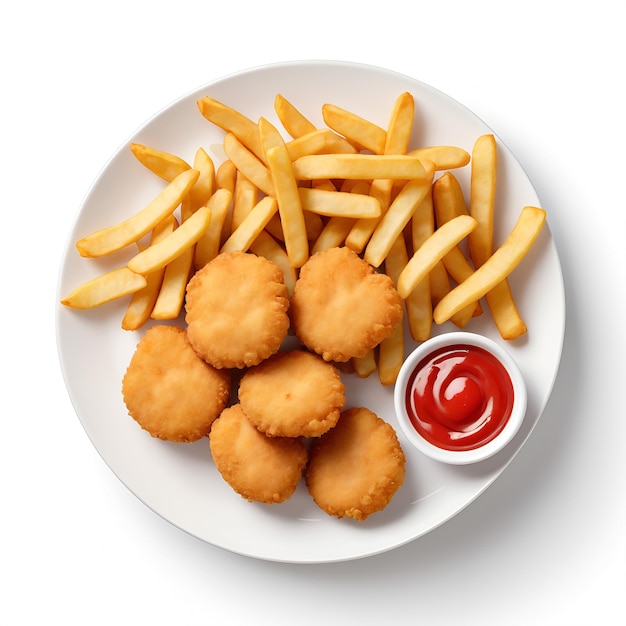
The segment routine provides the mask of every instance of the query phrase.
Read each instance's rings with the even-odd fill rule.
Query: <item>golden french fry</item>
[[[326,179],[361,179],[365,180],[382,179],[394,179],[407,180],[424,176],[424,168],[420,160],[406,155],[337,154],[306,155],[293,162],[293,169],[296,179],[303,180]]]
[[[404,360],[404,336],[403,323],[401,320],[394,328],[390,336],[383,340],[379,346],[378,371],[379,381],[386,386],[393,385],[396,381],[400,369]]]
[[[374,198],[368,195],[335,191],[328,191],[321,189],[299,188],[300,201],[303,210],[326,216],[336,216],[357,218],[378,217],[381,212],[380,203]]]
[[[466,206],[462,188],[457,178],[450,172],[444,172],[433,184],[433,203],[435,214],[437,224],[441,225],[459,215],[467,215],[468,211]]]
[[[324,104],[322,107],[322,116],[327,126],[346,138],[364,148],[371,151],[376,154],[383,154],[386,140],[386,131],[375,124],[351,112],[332,104]]]
[[[278,129],[264,117],[260,117],[258,122],[259,134],[262,148],[264,151],[265,156],[267,159],[267,152],[273,147],[281,147],[286,145],[284,140]]]
[[[433,183],[433,201],[437,223],[441,225],[460,215],[467,215],[468,211],[465,202],[462,188],[456,177],[451,172],[446,172]],[[461,282],[472,273],[473,269],[462,250],[457,246],[450,251],[443,259],[443,263],[447,272],[457,283]],[[457,326],[464,327],[469,320],[469,310],[465,310],[453,317],[453,321]],[[477,301],[472,315],[476,316],[482,314],[482,306]]]
[[[168,264],[198,241],[206,231],[211,220],[211,210],[206,206],[199,209],[186,221],[160,242],[150,246],[133,257],[128,263],[128,268],[134,272],[146,275]]]
[[[470,255],[476,268],[480,267],[490,256],[493,250],[493,237],[497,167],[497,148],[494,136],[489,134],[477,138],[472,153],[472,166],[470,182],[470,213],[479,223],[477,230],[468,237]],[[514,301],[507,278],[502,283],[494,286],[494,293],[488,292],[485,296],[494,321],[502,337],[506,339],[513,339],[525,333],[526,327]]]
[[[311,122],[289,101],[282,94],[277,94],[274,103],[274,109],[280,121],[288,134],[295,138],[303,136],[316,130],[315,125]]]
[[[269,149],[266,156],[274,187],[284,236],[286,249],[292,267],[301,267],[309,257],[309,246],[305,220],[301,205],[297,183],[287,149],[284,143]]]
[[[282,270],[289,297],[293,294],[297,277],[295,268],[291,266],[286,252],[267,232],[261,232],[253,242],[250,247],[250,251],[259,256],[264,257],[272,261]]]
[[[475,231],[467,238],[471,257],[475,266],[480,267],[491,255],[493,251],[493,229],[496,183],[497,155],[495,137],[491,133],[479,137],[475,143],[472,152],[472,162],[470,182],[470,192],[469,213],[478,222]]]
[[[233,193],[235,188],[237,169],[234,163],[229,160],[225,160],[217,168],[215,176],[215,181],[216,189],[226,189]]]
[[[205,97],[198,100],[197,105],[202,115],[211,122],[228,133],[232,134],[249,150],[258,158],[264,162],[264,152],[261,145],[257,124],[238,111],[210,97]]]
[[[538,236],[545,222],[546,214],[544,210],[537,207],[527,206],[522,209],[517,222],[502,245],[468,278],[462,283],[456,287],[439,302],[434,311],[434,321],[440,325],[465,306],[478,300],[506,278],[518,265],[530,249]]]
[[[150,315],[152,319],[159,320],[167,320],[176,319],[179,315],[183,307],[186,289],[187,284],[192,270],[194,255],[194,247],[192,246],[169,263],[163,270],[164,274],[159,292]],[[149,280],[151,275],[147,275]]]
[[[379,347],[378,372],[380,382],[386,386],[394,384],[396,380],[404,359],[404,324],[402,319],[396,326],[389,337],[382,341]],[[408,254],[403,232],[393,241],[385,261],[385,272],[393,281],[395,286],[402,271],[408,263]]]
[[[227,240],[223,245],[220,251],[222,253],[237,251],[247,251],[252,243],[261,232],[272,217],[277,211],[277,204],[276,199],[270,196],[264,196],[243,219]]]
[[[401,234],[419,205],[429,192],[431,188],[434,169],[425,169],[425,177],[409,180],[383,216],[373,233],[366,248],[364,256],[365,260],[374,267],[380,266],[396,240]]]
[[[211,219],[208,227],[206,231],[196,243],[194,254],[194,265],[196,269],[200,269],[217,255],[221,245],[222,237],[222,233],[225,229],[226,218],[229,212],[233,194],[229,189],[221,188],[216,190],[211,198],[206,205],[211,212]]]
[[[393,107],[386,135],[384,147],[384,154],[406,154],[408,149],[413,129],[415,105],[413,96],[408,92],[403,92],[396,100]]]
[[[409,151],[407,154],[421,159],[428,160],[433,162],[437,171],[461,168],[470,163],[470,154],[462,148],[454,146],[430,146]]]
[[[409,330],[414,340],[419,342],[427,340],[431,336],[432,326],[432,310],[431,281],[430,274],[418,283],[405,300],[405,305]],[[427,193],[411,218],[410,233],[411,248],[416,251],[430,236],[434,231],[434,215],[431,186],[431,190]],[[447,283],[447,276],[444,271],[444,276]],[[408,264],[408,250],[406,259]]]
[[[142,326],[149,318],[160,291],[165,271],[165,267],[147,275],[146,278],[147,283],[145,287],[134,293],[129,303],[122,321],[121,325],[124,330],[136,330]],[[178,226],[178,222],[174,216],[169,216],[154,228],[150,241],[150,245],[156,244],[170,234]]]
[[[324,226],[323,230],[315,240],[311,250],[311,255],[319,251],[340,246],[344,243],[347,236],[355,222],[354,218],[338,217],[331,217]]]
[[[414,253],[408,264],[401,273],[398,280],[398,292],[402,298],[406,298],[417,284],[428,275],[432,269],[444,256],[476,227],[476,220],[467,215],[457,217],[438,228]]]
[[[180,174],[145,207],[129,218],[115,225],[104,228],[80,239],[75,245],[82,257],[99,257],[123,248],[128,245],[137,241],[151,230],[168,215],[171,215],[198,179],[199,172],[190,168]]]
[[[357,151],[353,146],[342,137],[327,129],[318,129],[287,142],[287,147],[291,160],[294,161],[303,156],[323,153],[327,154],[332,153],[356,153]]]
[[[203,148],[199,148],[196,152],[193,165],[193,169],[199,172],[199,178],[191,189],[187,197],[183,199],[181,209],[181,219],[184,221],[199,208],[207,203],[215,189],[215,167],[213,161]]]
[[[367,352],[365,356],[351,359],[351,362],[354,368],[354,372],[361,378],[366,378],[376,371],[377,367],[376,360],[375,351],[372,349]]]
[[[62,304],[71,308],[88,309],[96,307],[123,296],[131,294],[145,287],[148,282],[144,276],[134,273],[126,267],[122,267],[107,272],[87,281],[82,284],[61,300]]]
[[[229,160],[233,162],[237,169],[241,172],[262,191],[268,195],[274,195],[274,188],[269,171],[265,164],[241,143],[232,133],[228,133],[224,138],[224,149]]]
[[[137,143],[130,143],[130,150],[139,161],[148,169],[161,178],[169,182],[173,181],[179,174],[186,170],[190,169],[190,165],[186,161],[179,157],[170,153]]]
[[[237,174],[232,206],[232,211],[229,236],[240,224],[257,203],[259,198],[258,188],[239,170]],[[225,236],[227,233],[223,233]]]
[[[513,297],[508,280],[505,279],[493,287],[490,291],[485,294],[485,298],[492,315],[495,324],[502,338],[506,340],[513,340],[526,333],[527,329],[526,325],[519,312]]]

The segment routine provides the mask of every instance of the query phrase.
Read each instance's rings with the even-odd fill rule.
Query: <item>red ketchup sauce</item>
[[[505,426],[511,414],[514,397],[513,387],[509,374],[497,358],[482,348],[471,345],[456,345],[438,349],[422,360],[414,370],[407,385],[406,400],[407,409],[411,422],[420,435],[432,444],[442,449],[458,451],[471,450],[482,446],[497,436]]]

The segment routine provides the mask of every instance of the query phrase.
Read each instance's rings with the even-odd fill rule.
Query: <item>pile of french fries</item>
[[[323,129],[316,126],[280,93],[273,104],[282,131],[263,116],[256,122],[207,95],[196,103],[204,118],[222,130],[225,159],[217,166],[203,148],[198,149],[191,165],[180,156],[135,143],[129,146],[137,160],[166,183],[162,191],[146,206],[124,221],[82,237],[75,245],[82,257],[100,257],[133,245],[137,249],[127,265],[105,273],[79,286],[61,301],[66,307],[89,309],[123,296],[131,296],[121,326],[128,331],[141,328],[149,319],[174,320],[181,314],[188,279],[218,254],[231,251],[249,251],[274,261],[282,269],[288,290],[292,294],[299,269],[314,252],[345,244],[392,278],[405,304],[409,331],[416,342],[430,338],[433,325],[451,321],[463,329],[474,316],[483,314],[483,296],[501,336],[508,341],[528,332],[513,297],[507,278],[533,245],[545,221],[545,210],[530,205],[522,208],[517,223],[500,246],[494,243],[494,220],[496,216],[497,146],[492,133],[478,137],[470,152],[458,146],[432,146],[410,149],[415,113],[415,98],[405,91],[394,102],[386,129],[334,104],[322,105]],[[377,369],[382,384],[393,384],[404,358],[404,326],[400,323],[393,335],[365,357],[352,363],[358,376],[368,376]],[[470,166],[469,203],[453,170]]]

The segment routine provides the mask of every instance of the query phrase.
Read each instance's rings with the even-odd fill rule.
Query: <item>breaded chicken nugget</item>
[[[189,339],[196,352],[216,368],[243,368],[258,364],[278,350],[289,329],[289,299],[282,272],[278,266],[269,260],[250,253],[234,252],[219,255],[197,272],[188,283],[186,298],[186,320]]]
[[[280,503],[290,498],[294,492],[306,466],[307,452],[302,440],[293,438],[268,437],[259,431],[250,423],[239,404],[235,404],[225,409],[212,427],[209,439],[211,453],[217,468],[223,478],[237,493],[247,500],[268,503]]]
[[[124,401],[131,417],[155,438],[177,442],[193,442],[207,435],[213,422],[225,407],[229,399],[231,378],[229,370],[218,370],[201,359],[192,348],[183,329],[174,326],[158,325],[148,330],[138,344],[122,381],[122,392]]]
[[[269,436],[299,437],[317,437],[336,425],[345,402],[345,388],[338,370],[334,365],[309,352],[301,350],[293,350],[289,352],[280,352],[245,373],[239,384],[239,398],[243,411],[254,426]]]
[[[337,425],[315,442],[311,449],[306,474],[307,487],[316,504],[328,514],[339,518],[347,517],[362,521],[372,514],[385,508],[403,483],[405,474],[405,456],[393,427],[367,408],[349,408],[342,413]]]
[[[295,334],[304,345],[328,361],[346,362],[354,357],[361,357],[389,336],[403,314],[402,301],[389,276],[375,272],[374,268],[347,247],[327,249],[314,254],[301,269],[291,301],[290,314]]]

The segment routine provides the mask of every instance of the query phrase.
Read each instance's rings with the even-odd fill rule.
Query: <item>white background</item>
[[[620,1],[429,2],[373,1],[157,2],[122,1],[44,2],[0,0],[0,53],[3,91],[0,101],[0,173],[3,349],[1,463],[2,497],[0,565],[3,577],[0,622],[4,624],[212,624],[247,624],[390,623],[405,619],[434,626],[452,624],[570,626],[626,624],[626,551],[626,410],[624,400],[625,215],[623,182],[625,134],[624,63],[626,57]],[[194,539],[155,515],[121,484],[94,450],[73,410],[62,379],[56,351],[54,317],[58,270],[69,230],[89,186],[109,158],[145,120],[183,94],[234,71],[273,62],[307,59],[351,60],[389,68],[429,83],[466,105],[488,123],[517,156],[537,188],[559,250],[567,295],[567,327],[561,368],[551,400],[530,440],[496,483],[454,519],[405,547],[363,560],[326,566],[270,563],[237,556]]]

